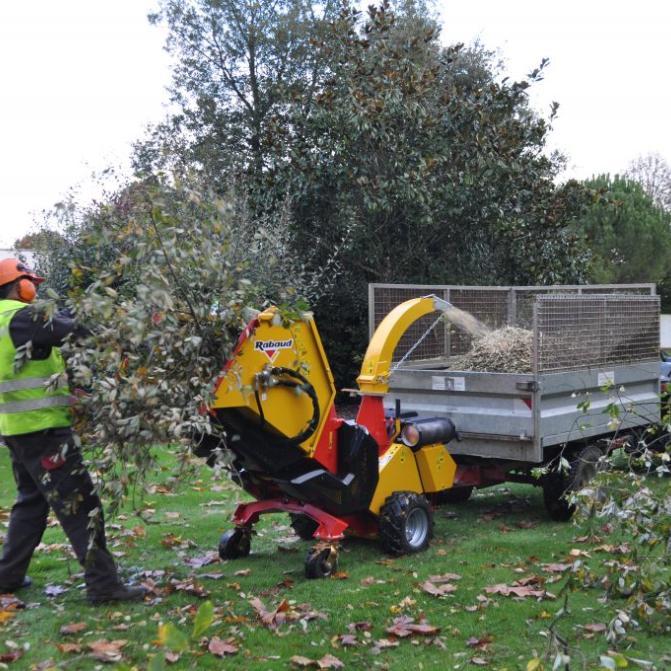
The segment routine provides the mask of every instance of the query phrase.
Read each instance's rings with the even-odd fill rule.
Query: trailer
[[[573,511],[565,496],[567,490],[578,489],[597,469],[600,456],[615,445],[635,445],[646,430],[660,423],[659,299],[654,293],[654,285],[592,285],[576,287],[471,287],[376,284],[369,288],[371,329],[397,301],[431,293],[469,312],[492,329],[512,324],[532,331],[531,369],[523,374],[453,369],[450,361],[470,348],[471,337],[448,326],[444,320],[428,316],[411,326],[397,347],[384,404],[389,416],[400,411],[402,417],[423,416],[450,418],[460,438],[450,444],[450,452],[458,466],[453,490],[446,492],[442,499],[454,502],[466,500],[474,488],[512,480],[542,485],[547,510],[554,519],[567,519]],[[536,477],[539,468],[548,471],[540,478]]]

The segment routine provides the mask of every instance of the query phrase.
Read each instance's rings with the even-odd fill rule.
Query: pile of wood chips
[[[514,373],[530,373],[532,369],[532,346],[533,338],[532,331],[516,327],[505,327],[474,337],[470,351],[463,355],[455,356],[449,359],[449,366],[451,370]]]

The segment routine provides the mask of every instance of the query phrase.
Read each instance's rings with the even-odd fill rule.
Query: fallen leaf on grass
[[[378,654],[385,649],[398,647],[400,644],[398,640],[384,639],[378,639],[374,644],[370,651],[374,654]]]
[[[471,637],[466,641],[466,645],[472,648],[476,648],[483,651],[486,651],[488,647],[494,640],[492,636],[488,634],[486,634],[479,638],[475,637]]]
[[[304,656],[296,655],[291,658],[290,661],[294,666],[301,668],[314,668],[326,670],[331,669],[339,669],[344,667],[344,664],[339,659],[332,655],[327,654],[318,660],[313,660]]]
[[[359,631],[370,631],[372,628],[372,624],[367,621],[358,621],[360,622],[349,623],[347,626],[348,631],[352,633]]]
[[[529,529],[533,528],[537,526],[538,522],[534,522],[529,520],[523,520],[516,523],[516,527],[523,529]]]
[[[166,661],[170,664],[174,664],[180,660],[181,656],[179,653],[168,650],[164,653],[164,657]]]
[[[268,611],[262,601],[258,598],[255,597],[250,600],[250,604],[254,609],[264,625],[271,629],[274,629],[287,620],[285,612],[289,610],[289,602],[284,598],[273,611]]]
[[[617,546],[609,544],[604,544],[594,547],[592,551],[599,552],[604,552],[614,554],[626,554],[630,552],[628,544],[624,543]]]
[[[580,557],[591,558],[591,556],[588,552],[574,548],[570,550],[569,555],[569,556],[574,557]]]
[[[301,668],[315,667],[318,663],[316,661],[309,658],[303,656],[295,655],[291,657],[290,662],[295,666]]]
[[[358,642],[357,637],[353,634],[344,634],[337,637],[337,642],[343,647],[351,647],[356,646]]]
[[[255,597],[250,600],[250,604],[254,609],[264,625],[270,629],[274,629],[288,621],[299,621],[306,622],[316,619],[327,619],[326,614],[312,610],[309,604],[301,604],[294,606],[290,605],[286,598],[282,600],[275,609],[271,611],[267,610],[261,599]]]
[[[235,576],[244,577],[249,576],[251,573],[251,569],[247,568],[245,569],[241,569],[237,571],[233,572]]]
[[[503,596],[513,596],[521,598],[533,597],[534,598],[546,598],[553,599],[555,596],[543,589],[537,589],[531,586],[520,584],[516,582],[511,585],[501,584],[485,587],[485,592],[489,594],[499,594]]]
[[[550,563],[548,564],[541,564],[541,567],[544,571],[554,573],[561,573],[571,568],[573,564],[565,563]]]
[[[72,653],[80,653],[82,648],[80,644],[76,643],[63,643],[56,646],[60,652],[65,654]]]
[[[607,629],[606,625],[602,623],[595,623],[591,624],[587,624],[582,627],[585,633],[585,638],[593,638],[597,634],[604,633]]]
[[[440,633],[440,628],[429,624],[424,621],[417,623],[414,622],[414,618],[403,616],[394,619],[392,626],[385,630],[387,634],[390,634],[399,638],[403,638],[414,635],[418,635],[431,636]]]
[[[70,635],[79,633],[83,631],[87,628],[87,624],[83,622],[78,622],[65,625],[60,628],[60,635]]]
[[[170,581],[175,591],[179,591],[201,598],[208,597],[209,593],[194,577],[183,581]]]
[[[215,563],[220,562],[220,558],[217,551],[212,551],[200,556],[191,557],[184,560],[187,565],[193,568],[198,568],[209,565]]]
[[[457,580],[461,580],[462,576],[458,574],[454,573],[445,573],[445,574],[429,576],[428,580],[434,584],[438,584],[455,581]]]
[[[227,655],[235,655],[239,650],[237,646],[221,639],[215,636],[209,642],[208,647],[208,651],[212,654],[219,657],[224,657]]]
[[[6,653],[0,653],[0,663],[8,664],[17,661],[23,654],[23,650],[16,650]]]
[[[47,585],[44,590],[45,595],[49,597],[55,597],[60,595],[68,591],[67,588],[60,585]]]
[[[427,581],[421,584],[421,588],[423,591],[431,595],[439,597],[445,596],[454,592],[458,589],[456,586],[450,583],[446,583],[437,585],[432,582]]]
[[[122,654],[121,649],[126,645],[127,641],[125,640],[118,640],[108,641],[105,639],[100,639],[88,644],[88,647],[91,651],[91,656],[100,661],[108,663],[119,662],[122,658]]]
[[[12,594],[5,594],[0,596],[0,610],[15,610],[25,608],[25,603]]]
[[[481,666],[486,666],[488,665],[488,661],[483,658],[479,657],[474,657],[470,659],[470,663],[474,665]]]

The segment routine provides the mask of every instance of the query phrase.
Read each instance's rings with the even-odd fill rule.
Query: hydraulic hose
[[[295,436],[289,437],[275,437],[276,441],[288,446],[294,446],[303,442],[312,436],[319,426],[320,416],[319,401],[313,385],[300,372],[284,367],[273,367],[265,371],[268,377],[276,378],[271,386],[280,386],[288,388],[299,388],[308,395],[312,403],[312,415],[305,428]],[[266,422],[259,391],[258,384],[254,389],[255,398],[261,421],[261,429],[265,426]]]

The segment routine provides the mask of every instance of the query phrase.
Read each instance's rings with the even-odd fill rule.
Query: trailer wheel
[[[242,528],[235,528],[227,531],[221,536],[218,548],[220,558],[224,560],[229,559],[235,559],[249,556],[251,547],[250,531]]]
[[[579,491],[598,473],[598,462],[602,454],[601,449],[594,445],[590,445],[577,452],[571,460],[568,473],[554,472],[545,476],[542,483],[545,506],[551,518],[556,521],[568,521],[572,516],[575,510],[575,506],[569,504],[567,497],[569,493]]]
[[[291,513],[290,515],[291,521],[291,525],[295,533],[303,540],[312,540],[315,532],[318,527],[318,523],[308,516],[299,514]]]
[[[469,500],[474,488],[473,486],[459,486],[437,492],[431,496],[432,500],[437,504],[459,504],[464,503]]]
[[[379,531],[380,541],[385,551],[394,555],[399,555],[419,552],[426,549],[433,535],[433,514],[428,501],[425,496],[410,492],[396,492],[387,498],[380,511],[379,522]]]

